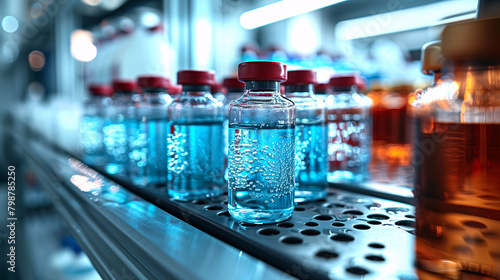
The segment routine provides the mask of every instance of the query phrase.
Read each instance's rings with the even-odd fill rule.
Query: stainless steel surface
[[[242,275],[248,279],[293,279],[293,277],[195,228],[147,202],[77,161],[57,154],[41,143],[27,140],[21,142],[25,154],[46,188],[58,210],[66,220],[79,243],[88,255],[103,278],[108,279],[241,279]]]

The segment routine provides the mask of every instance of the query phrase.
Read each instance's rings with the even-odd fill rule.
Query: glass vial
[[[89,87],[90,96],[84,105],[84,112],[80,124],[80,148],[83,155],[83,161],[86,163],[91,165],[102,166],[106,163],[108,158],[104,144],[104,134],[103,136],[104,119],[106,110],[112,103],[111,97],[113,93],[112,87],[101,85],[93,85]]]
[[[356,85],[357,81],[355,75],[331,77],[330,84],[333,89],[333,93],[326,98],[328,134],[328,173],[327,178],[329,182],[336,183],[347,183],[360,182],[368,178],[368,167],[370,159],[371,145],[371,110],[372,102],[368,97],[358,94]]]
[[[417,114],[417,129],[412,161],[416,175],[415,189],[416,203],[416,242],[417,264],[423,270],[444,275],[448,279],[464,279],[463,271],[500,278],[500,178],[500,54],[498,50],[500,39],[497,35],[500,30],[500,19],[474,21],[450,25],[443,30],[441,47],[442,55],[454,65],[451,73],[444,72],[444,76],[453,77],[454,82],[449,82],[443,77],[441,85],[421,94],[412,105]]]
[[[169,80],[161,76],[142,76],[138,78],[138,86],[142,89],[140,101],[134,102],[130,108],[130,112],[134,117],[128,124],[128,129],[129,133],[128,144],[130,150],[129,155],[129,175],[132,181],[137,185],[142,187],[149,186],[158,186],[165,185],[167,180],[167,137],[168,133],[167,120],[167,108],[173,99],[166,92],[169,85]]]
[[[285,64],[277,62],[258,61],[241,63],[238,67],[238,80],[245,82],[245,94],[230,104],[229,109],[229,150],[228,171],[229,181],[228,208],[232,217],[239,222],[258,223],[275,223],[288,219],[292,215],[294,208],[295,166],[295,104],[280,94],[280,83],[286,80],[287,76]]]
[[[214,83],[214,71],[183,70],[178,72],[176,81],[184,87],[181,97],[173,102],[168,110],[169,129],[167,158],[168,162],[168,192],[170,196],[177,200],[185,201],[210,197],[219,195],[225,191],[224,174],[223,126],[222,104],[214,99],[210,93],[210,85]]]
[[[296,141],[295,164],[295,201],[298,202],[318,200],[326,197],[327,182],[326,176],[328,160],[326,152],[327,150],[327,133],[325,109],[324,102],[315,96],[313,88],[316,81],[316,72],[312,70],[297,70],[293,71],[288,71],[288,78],[285,84],[285,96],[296,104],[296,124],[295,135]]]

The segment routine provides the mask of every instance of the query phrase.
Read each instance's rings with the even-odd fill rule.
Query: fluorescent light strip
[[[477,9],[477,0],[450,0],[402,10],[391,12],[355,19],[339,22],[336,26],[335,30],[337,38],[344,40],[351,40],[381,35],[404,31],[417,29],[435,25],[439,23],[448,22],[445,18],[456,15],[473,12]]]
[[[248,29],[254,29],[260,27],[282,20],[306,13],[345,1],[347,0],[283,0],[262,7],[245,12],[240,17],[240,23],[243,28]]]

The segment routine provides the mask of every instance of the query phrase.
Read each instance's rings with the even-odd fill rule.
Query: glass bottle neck
[[[147,103],[151,103],[158,104],[163,103],[165,102],[165,98],[164,100],[163,96],[165,94],[167,93],[162,89],[159,89],[157,90],[152,90],[144,91],[142,94],[142,101],[146,102]]]
[[[203,96],[209,94],[210,94],[210,86],[208,85],[183,85],[183,89],[182,96]]]
[[[333,93],[331,94],[352,94],[357,93],[357,86],[353,85],[354,86],[340,87],[333,87]]]
[[[247,81],[249,82],[245,82],[245,94],[254,95],[266,95],[264,96],[273,95],[280,95],[280,83],[276,81]]]
[[[286,85],[285,88],[285,96],[302,96],[306,97],[312,95],[314,91],[314,87],[313,84],[308,84],[304,85]]]

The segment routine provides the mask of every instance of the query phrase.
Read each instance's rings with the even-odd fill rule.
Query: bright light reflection
[[[12,16],[5,16],[2,21],[2,26],[3,30],[9,33],[13,33],[18,30],[19,24],[16,18]]]
[[[97,54],[97,50],[96,46],[92,42],[92,36],[91,32],[84,30],[75,30],[71,35],[71,44],[70,48],[72,56],[77,60],[85,62],[91,61],[95,58]]]
[[[248,29],[253,29],[302,14],[326,7],[335,4],[346,1],[347,0],[283,0],[262,7],[245,12],[240,17],[240,23],[243,28]]]
[[[88,192],[93,191],[93,194],[98,193],[103,184],[101,179],[96,179],[98,180],[93,180],[86,176],[82,175],[78,175],[74,174],[70,179],[71,182],[78,188],[82,191],[84,192]]]
[[[444,1],[412,8],[385,13],[349,20],[339,22],[335,28],[335,32],[340,40],[351,40],[416,29],[423,28],[434,25],[446,18],[454,15],[472,12],[476,10],[477,6],[477,0],[455,0],[451,1]]]

